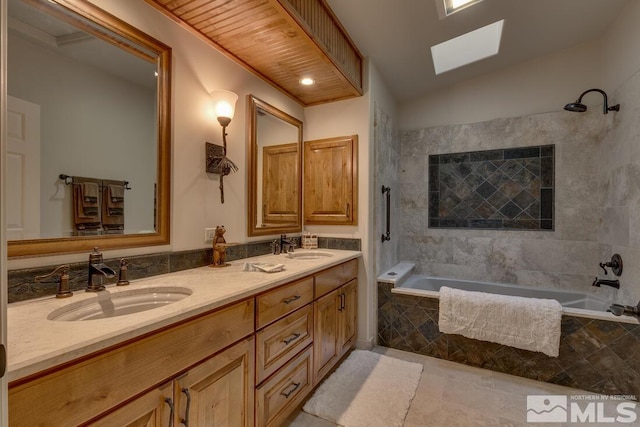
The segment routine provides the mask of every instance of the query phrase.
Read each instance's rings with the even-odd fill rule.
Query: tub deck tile
[[[505,373],[561,385],[579,388],[597,393],[630,395],[640,397],[640,327],[631,324],[590,319],[564,315],[562,321],[562,333],[559,358],[555,358],[539,353],[472,339],[456,335],[440,333],[438,324],[439,320],[438,299],[389,293],[392,285],[380,283],[378,293],[382,298],[378,303],[378,343],[384,346]]]

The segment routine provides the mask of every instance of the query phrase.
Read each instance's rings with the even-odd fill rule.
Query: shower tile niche
[[[549,145],[434,155],[429,155],[429,228],[497,229],[504,230],[546,230],[550,231],[554,229],[554,183],[555,145]]]

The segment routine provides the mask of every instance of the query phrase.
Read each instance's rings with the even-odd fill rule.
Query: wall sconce
[[[211,96],[213,105],[213,113],[219,123],[222,127],[222,134],[223,146],[221,146],[206,142],[206,172],[211,173],[220,174],[220,181],[221,203],[224,203],[224,192],[223,179],[225,175],[238,171],[238,167],[227,156],[226,128],[230,123],[234,115],[236,102],[239,96],[229,91],[222,90],[211,92]]]

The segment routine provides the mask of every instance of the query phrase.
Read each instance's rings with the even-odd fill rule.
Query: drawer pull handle
[[[165,403],[167,403],[170,409],[169,422],[169,427],[173,427],[174,410],[175,408],[174,407],[173,400],[170,398],[165,398]]]
[[[186,395],[187,399],[185,415],[185,418],[181,420],[181,422],[185,427],[189,427],[189,417],[190,413],[191,397],[190,392],[188,388],[182,388],[181,392]]]
[[[291,385],[293,386],[289,391],[285,392],[280,393],[288,399],[292,393],[293,393],[300,387],[301,383],[299,382],[297,383],[292,383]]]
[[[299,333],[295,333],[282,341],[287,345],[299,338],[302,335]]]
[[[287,298],[283,301],[285,304],[289,304],[301,298],[301,296],[300,295],[297,295]]]

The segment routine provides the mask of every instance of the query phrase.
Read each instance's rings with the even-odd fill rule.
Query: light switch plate
[[[212,243],[215,236],[215,228],[205,228],[204,231],[204,235],[205,243]]]

